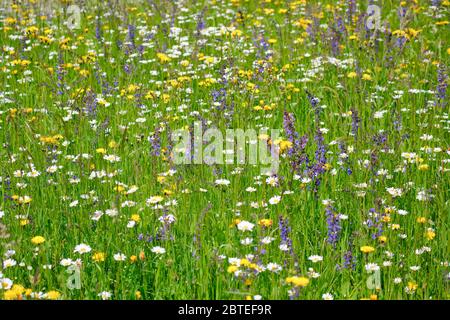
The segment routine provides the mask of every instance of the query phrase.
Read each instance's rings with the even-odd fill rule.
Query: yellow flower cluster
[[[292,284],[296,287],[305,287],[309,284],[310,280],[308,278],[304,277],[292,276],[294,277],[290,277],[286,278],[286,283],[288,284]]]

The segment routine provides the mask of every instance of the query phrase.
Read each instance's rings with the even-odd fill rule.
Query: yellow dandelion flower
[[[162,184],[163,183],[166,181],[166,177],[164,176],[158,176],[157,179],[158,182]]]
[[[240,260],[240,265],[247,267],[249,267],[251,264],[249,260],[245,258],[244,258]]]
[[[45,242],[45,238],[41,236],[36,236],[32,238],[31,241],[33,244],[38,245],[39,245]]]
[[[258,224],[261,226],[265,227],[269,227],[272,226],[273,222],[271,219],[262,219],[260,220],[259,220]]]
[[[10,289],[10,290],[5,291],[4,294],[4,300],[17,300],[19,299],[19,295],[13,290]]]
[[[114,190],[120,193],[124,191],[126,189],[121,185],[116,185],[118,186],[114,187]]]
[[[427,222],[427,219],[424,217],[418,217],[416,221],[419,223],[423,224]]]
[[[366,253],[366,254],[371,253],[375,251],[375,248],[371,246],[361,246],[360,249],[361,252]]]
[[[232,265],[228,267],[227,270],[228,273],[233,273],[237,271],[239,269],[237,268],[239,267]]]
[[[131,216],[131,220],[136,222],[136,223],[141,221],[141,219],[139,215],[140,214],[134,214]]]
[[[446,20],[444,21],[439,21],[435,23],[436,25],[440,26],[444,25],[448,25],[449,23],[450,22]]]
[[[292,284],[297,287],[306,287],[309,283],[310,282],[308,278],[304,277],[292,276],[294,277],[290,277],[286,278],[286,283],[288,284]]]
[[[171,58],[165,54],[163,53],[157,53],[157,57],[162,64],[163,62],[163,64],[171,61]]]
[[[81,69],[79,72],[80,76],[85,77],[87,77],[90,73],[89,71],[85,69]]]
[[[142,261],[146,260],[145,259],[145,255],[144,251],[141,251],[139,254],[139,259]]]
[[[58,291],[52,290],[48,292],[47,293],[47,299],[52,300],[57,300],[59,299],[61,295]]]

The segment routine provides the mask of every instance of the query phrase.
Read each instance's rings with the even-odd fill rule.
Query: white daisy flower
[[[88,253],[92,250],[90,246],[82,243],[82,244],[77,245],[74,250],[74,254],[75,253],[83,254]]]
[[[275,196],[269,199],[269,203],[272,205],[278,204],[281,200],[281,196]]]
[[[228,186],[230,183],[230,181],[226,179],[217,179],[216,181],[215,179],[215,184],[217,185],[221,185]]]
[[[17,264],[17,262],[13,259],[7,259],[3,261],[3,269],[4,269],[16,266]]]
[[[114,260],[117,261],[124,261],[126,260],[126,256],[122,253],[117,253],[113,255]]]
[[[381,269],[380,268],[376,263],[369,263],[365,265],[365,267],[366,271],[371,272],[377,271]]]
[[[323,261],[323,257],[318,255],[313,255],[309,257],[308,256],[308,260],[313,261],[311,262],[315,263]]]
[[[163,254],[167,251],[165,249],[159,246],[156,246],[151,249],[151,251],[154,253],[159,254]]]
[[[69,259],[63,259],[60,261],[60,265],[66,267],[71,265],[75,262],[73,260]]]
[[[255,225],[247,221],[243,220],[244,221],[240,221],[237,225],[238,230],[245,232],[246,231],[252,231]]]
[[[0,289],[7,290],[8,290],[12,287],[13,283],[13,281],[11,279],[7,278],[0,278]]]
[[[269,263],[268,265],[267,263],[266,269],[272,272],[277,273],[281,271],[282,269],[283,268],[279,265],[275,263]]]
[[[98,296],[101,297],[102,300],[109,300],[112,296],[112,294],[111,293],[107,291],[104,291],[100,293],[99,292]]]
[[[322,299],[325,300],[334,300],[334,299],[333,295],[329,293],[326,293],[322,295]]]

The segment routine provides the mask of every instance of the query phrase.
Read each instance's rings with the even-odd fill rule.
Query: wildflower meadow
[[[188,299],[211,300],[445,300],[450,298],[450,91],[450,0],[318,0],[129,0],[54,0],[0,0],[0,300],[171,300]]]

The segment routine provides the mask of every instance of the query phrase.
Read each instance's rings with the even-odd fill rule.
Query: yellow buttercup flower
[[[429,240],[433,240],[435,238],[436,234],[434,231],[435,230],[429,229],[425,234],[425,235],[428,241]]]
[[[385,243],[387,241],[387,237],[385,236],[380,236],[379,235],[378,240],[380,243]]]
[[[418,284],[412,281],[410,281],[409,283],[408,281],[408,286],[409,290],[414,291],[418,288]]]
[[[106,255],[105,253],[101,252],[97,252],[93,254],[92,259],[95,262],[101,262],[105,261]]]

